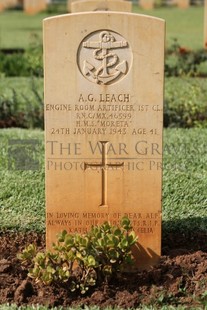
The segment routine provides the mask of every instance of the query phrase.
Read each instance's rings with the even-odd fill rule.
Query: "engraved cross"
[[[84,170],[91,167],[96,167],[101,169],[102,177],[102,190],[101,207],[107,207],[107,169],[110,167],[123,167],[124,165],[124,163],[119,163],[115,164],[107,163],[107,145],[108,141],[99,141],[100,145],[101,143],[102,158],[102,162],[100,163],[84,163]]]

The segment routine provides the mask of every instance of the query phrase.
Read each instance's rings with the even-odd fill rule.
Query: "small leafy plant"
[[[86,234],[82,235],[78,234],[68,234],[64,230],[58,237],[57,243],[53,244],[51,251],[47,251],[44,253],[37,253],[37,249],[35,245],[31,244],[23,250],[23,252],[17,256],[29,270],[28,276],[35,279],[38,282],[42,282],[47,285],[54,283],[66,283],[70,292],[79,291],[84,295],[89,289],[89,288],[104,281],[107,282],[113,277],[117,277],[118,273],[123,272],[126,267],[134,262],[131,249],[137,240],[137,236],[132,229],[130,221],[127,217],[123,217],[121,221],[120,227],[116,226],[112,226],[108,221],[100,226],[93,226],[91,230]]]

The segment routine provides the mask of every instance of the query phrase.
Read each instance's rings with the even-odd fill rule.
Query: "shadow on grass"
[[[196,251],[202,250],[203,251],[207,251],[207,217],[196,217],[194,218],[178,219],[167,221],[163,221],[162,230],[162,254],[164,255],[175,252],[174,254],[177,255],[176,250],[179,249],[181,254],[187,254],[191,252]]]

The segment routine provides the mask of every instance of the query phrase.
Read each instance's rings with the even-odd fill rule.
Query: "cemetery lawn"
[[[34,33],[42,40],[42,20],[50,15],[46,13],[40,13],[33,16],[27,15],[20,11],[10,10],[8,11],[1,12],[0,25],[0,49],[5,48],[27,48],[30,44],[34,42]]]
[[[204,14],[202,6],[198,7],[191,7],[187,9],[180,9],[175,7],[169,8],[157,8],[153,10],[141,10],[138,6],[134,6],[133,12],[137,13],[149,15],[160,18],[163,18],[166,22],[166,39],[167,47],[169,47],[172,42],[172,39],[178,39],[179,44],[184,47],[192,49],[199,49],[203,47],[203,16]]]
[[[166,305],[180,306],[187,307],[182,309],[203,309],[207,302],[207,218],[206,214],[207,198],[207,160],[206,143],[207,129],[195,129],[164,129],[163,204],[163,221],[162,254],[160,264],[149,271],[141,271],[133,275],[124,274],[121,278],[93,289],[85,296],[79,296],[75,294],[69,294],[67,288],[61,285],[48,287],[37,284],[26,276],[26,272],[21,267],[15,255],[28,244],[34,242],[40,251],[45,248],[45,236],[44,167],[44,132],[39,130],[5,129],[0,129],[0,173],[1,177],[0,190],[0,272],[1,276],[0,295],[0,304],[14,302],[18,305],[31,304],[43,304],[49,306],[73,306],[94,305],[104,307],[136,308],[141,305],[150,305],[156,309]],[[38,170],[26,171],[17,170],[20,141],[37,141],[35,152],[29,151],[29,158],[39,162]],[[17,140],[15,145],[11,145],[11,140]],[[152,169],[156,169],[156,165],[152,161]]]
[[[173,8],[157,8],[153,10],[143,10],[134,5],[133,8],[133,12],[143,14],[155,16],[166,20],[166,30],[167,46],[172,45],[172,39],[177,38],[181,46],[193,49],[199,49],[203,47],[203,6],[194,7],[184,10],[175,7]],[[1,12],[0,25],[0,49],[5,48],[28,48],[31,43],[34,42],[34,33],[39,37],[39,43],[42,39],[42,20],[47,17],[53,16],[58,14],[39,13],[39,14],[32,16],[26,15],[21,11],[10,11]]]

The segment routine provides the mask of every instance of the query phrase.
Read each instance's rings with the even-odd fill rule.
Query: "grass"
[[[192,49],[199,49],[203,47],[203,36],[204,28],[203,17],[204,13],[203,11],[203,7],[191,7],[187,9],[180,9],[175,7],[169,8],[159,8],[152,10],[145,10],[145,11],[141,9],[134,5],[134,12],[142,14],[145,14],[165,19],[166,21],[166,40],[167,46],[170,46],[172,42],[172,39],[177,38],[180,45]]]
[[[40,13],[36,15],[32,16],[27,15],[20,11],[6,11],[1,13],[0,20],[0,48],[25,48],[29,46],[34,40],[33,35],[34,33],[38,35],[41,40],[42,36],[42,20],[49,15],[46,13]]]
[[[0,130],[0,173],[1,177],[0,194],[0,224],[1,228],[5,228],[25,230],[44,230],[44,215],[45,211],[44,202],[44,161],[43,156],[44,151],[43,142],[43,131],[30,131],[18,129],[12,129],[8,130]],[[12,170],[11,155],[9,158],[8,150],[9,146],[8,141],[12,139],[35,139],[39,142],[37,155],[33,159],[39,161],[39,169],[34,171],[28,171]]]
[[[19,230],[24,231],[28,230],[45,231],[45,225],[44,176],[44,132],[36,130],[10,129],[0,129],[0,173],[1,177],[0,190],[0,225],[2,229]],[[188,130],[174,129],[169,129],[164,131],[164,163],[163,186],[163,213],[164,227],[165,231],[177,230],[184,231],[192,231],[196,230],[206,231],[207,223],[206,211],[207,199],[207,162],[206,141],[207,129],[192,129]],[[35,139],[40,142],[37,151],[36,158],[39,162],[39,170],[33,171],[21,171],[13,169],[8,169],[12,157],[8,150],[9,146],[8,141],[11,139]]]
[[[199,128],[190,130],[180,129],[169,129],[164,131],[164,142],[163,189],[163,212],[164,226],[166,230],[173,230],[188,231],[197,229],[202,231],[207,230],[207,219],[206,215],[207,197],[207,163],[206,140],[207,129],[200,130]]]
[[[183,46],[194,49],[203,48],[203,7],[191,7],[187,10],[183,10],[178,8],[157,8],[153,10],[144,11],[135,5],[133,7],[133,12],[150,15],[166,19],[167,28],[166,29],[167,45],[171,44],[172,38],[178,38],[179,43]],[[42,39],[42,20],[46,17],[57,14],[40,13],[33,16],[29,16],[20,11],[6,11],[1,13],[0,14],[0,48],[27,48],[34,39],[34,33],[38,35],[41,41]]]

